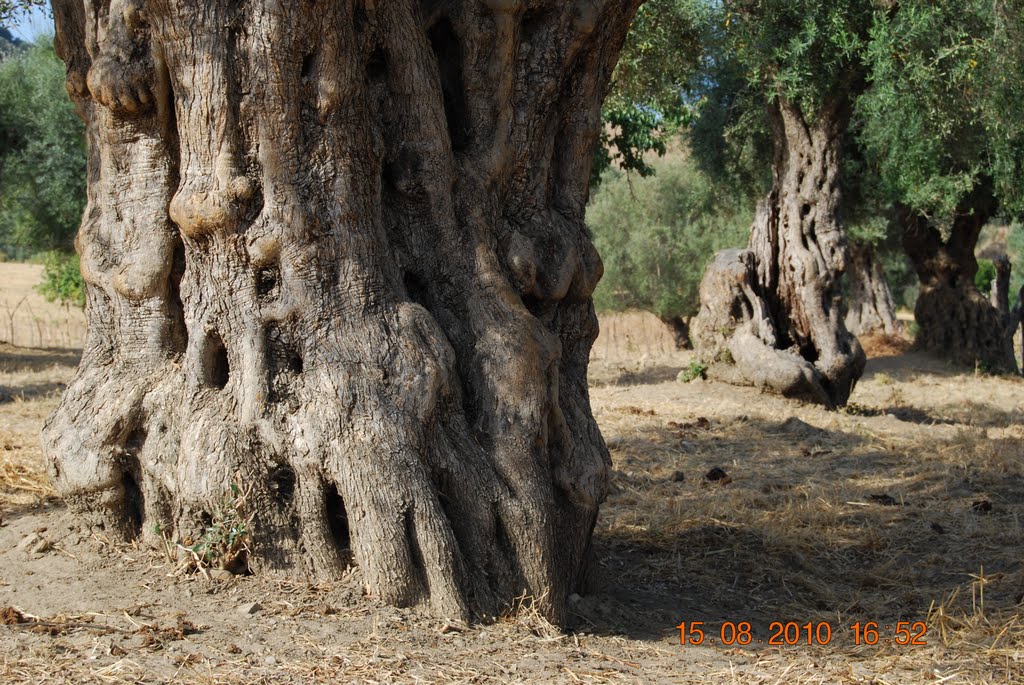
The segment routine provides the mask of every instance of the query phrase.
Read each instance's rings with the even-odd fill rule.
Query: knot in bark
[[[204,184],[196,188],[184,188],[179,190],[172,199],[169,207],[170,217],[186,236],[193,239],[199,239],[217,232],[229,233],[235,230],[241,205],[253,196],[252,182],[246,176],[234,176],[225,184],[212,187],[215,182],[208,185]]]

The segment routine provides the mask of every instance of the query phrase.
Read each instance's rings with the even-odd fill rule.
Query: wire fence
[[[20,347],[76,349],[84,346],[87,328],[85,316],[81,310],[71,306],[50,304],[43,309],[38,304],[34,307],[30,297],[26,295],[15,301],[11,300],[0,301],[0,342]]]

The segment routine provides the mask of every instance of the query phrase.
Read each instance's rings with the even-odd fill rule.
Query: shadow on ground
[[[675,380],[684,367],[676,365],[655,364],[648,366],[641,366],[631,369],[622,367],[606,372],[607,376],[602,378],[591,379],[591,387],[598,387],[611,385],[616,386],[626,386],[656,384]]]
[[[79,363],[82,354],[78,350],[18,348],[7,344],[0,344],[0,404],[15,401],[28,401],[46,397],[64,390],[67,380]]]
[[[75,350],[55,348],[43,349],[18,348],[5,343],[0,343],[0,372],[12,374],[43,371],[55,367],[67,367],[72,369],[78,366],[81,358],[81,350]]]
[[[926,351],[913,350],[900,354],[870,358],[867,363],[861,381],[874,380],[879,374],[902,380],[906,380],[922,374],[926,374],[938,377],[952,377],[975,373],[976,369],[969,366],[956,364],[940,356]],[[1003,377],[1013,377],[1014,373]]]
[[[762,637],[771,621],[828,621],[835,627],[872,620],[884,625],[926,619],[930,607],[949,601],[949,611],[971,611],[972,575],[984,568],[986,608],[997,611],[1017,607],[1022,602],[1021,517],[1024,513],[1024,452],[1019,440],[991,440],[963,434],[953,441],[926,442],[898,452],[855,432],[817,428],[794,417],[783,421],[747,420],[685,424],[649,416],[625,438],[604,427],[613,449],[612,491],[598,521],[594,547],[600,567],[594,578],[594,593],[575,602],[578,630],[650,639],[672,636],[681,621],[703,621],[715,632],[723,621],[750,622]],[[714,483],[706,477],[715,466],[728,475]],[[908,413],[906,421],[924,422],[924,417]]]
[[[902,422],[923,425],[939,425],[996,428],[1003,428],[1024,423],[1024,412],[1017,410],[1006,410],[987,404],[968,401],[943,407],[936,410],[928,411],[905,405],[894,405],[883,407],[869,407],[852,403],[845,408],[846,413],[866,417],[874,417],[891,416]]]
[[[0,404],[17,400],[24,401],[29,401],[34,399],[46,397],[63,391],[68,385],[62,382],[46,382],[44,383],[31,383],[14,387],[9,387],[0,385]]]

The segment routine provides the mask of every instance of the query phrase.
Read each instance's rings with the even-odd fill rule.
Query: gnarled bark
[[[1010,328],[1010,316],[991,303],[975,286],[975,277],[978,267],[975,255],[975,247],[982,228],[995,211],[995,203],[990,192],[983,186],[975,190],[958,209],[947,237],[928,218],[905,207],[900,208],[904,248],[914,266],[920,281],[920,290],[915,309],[915,318],[919,328],[914,342],[918,348],[935,352],[957,363],[970,366],[978,365],[991,372],[1011,372],[1016,370]]]
[[[823,110],[811,124],[794,104],[780,97],[772,109],[775,143],[772,192],[759,204],[747,250],[720,252],[705,273],[701,286],[701,309],[692,326],[695,346],[711,367],[710,373],[730,382],[753,385],[834,407],[845,404],[866,363],[862,348],[844,326],[839,282],[846,265],[846,236],[838,219],[840,142],[847,118],[842,105]]]
[[[876,257],[874,247],[869,244],[854,244],[850,250],[850,263],[848,271],[850,286],[848,309],[844,322],[847,329],[855,335],[860,336],[875,332],[880,332],[886,335],[895,335],[902,332],[902,326],[896,317],[896,307],[880,262]]]
[[[197,534],[238,484],[254,517],[247,561],[251,570],[337,578],[351,553],[372,593],[397,604],[427,603],[444,615],[492,614],[525,591],[556,622],[585,573],[590,537],[607,485],[608,455],[590,410],[586,381],[587,355],[598,330],[590,297],[602,269],[584,225],[591,153],[600,129],[600,105],[637,0],[330,1],[224,0],[65,0],[54,3],[59,45],[89,138],[89,199],[77,244],[88,289],[89,338],[79,372],[44,430],[44,444],[57,490],[80,516],[125,537],[153,538],[156,525],[178,538]]]

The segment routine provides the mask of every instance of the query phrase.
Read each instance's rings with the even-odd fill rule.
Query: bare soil
[[[592,401],[614,459],[613,488],[595,531],[597,565],[589,593],[575,599],[573,625],[565,632],[550,627],[527,607],[473,626],[451,625],[415,610],[391,609],[364,595],[357,568],[343,582],[321,586],[273,577],[208,578],[203,573],[182,573],[172,553],[116,543],[99,531],[80,528],[50,491],[38,446],[38,431],[77,364],[76,352],[0,347],[0,683],[284,683],[329,682],[436,683],[460,682],[613,683],[1024,683],[1024,570],[1021,560],[1024,538],[1024,380],[975,375],[909,352],[872,359],[847,411],[836,413],[738,388],[702,381],[679,383],[675,376],[692,358],[634,334],[649,318],[605,318],[605,331],[620,330],[619,340],[599,339],[592,368]],[[768,645],[774,621],[830,625],[832,638],[828,645]],[[894,645],[899,621],[926,623],[925,645]],[[723,624],[750,623],[751,645],[722,645]],[[703,621],[704,645],[681,645],[678,624]],[[877,622],[878,645],[855,644],[851,625]]]

